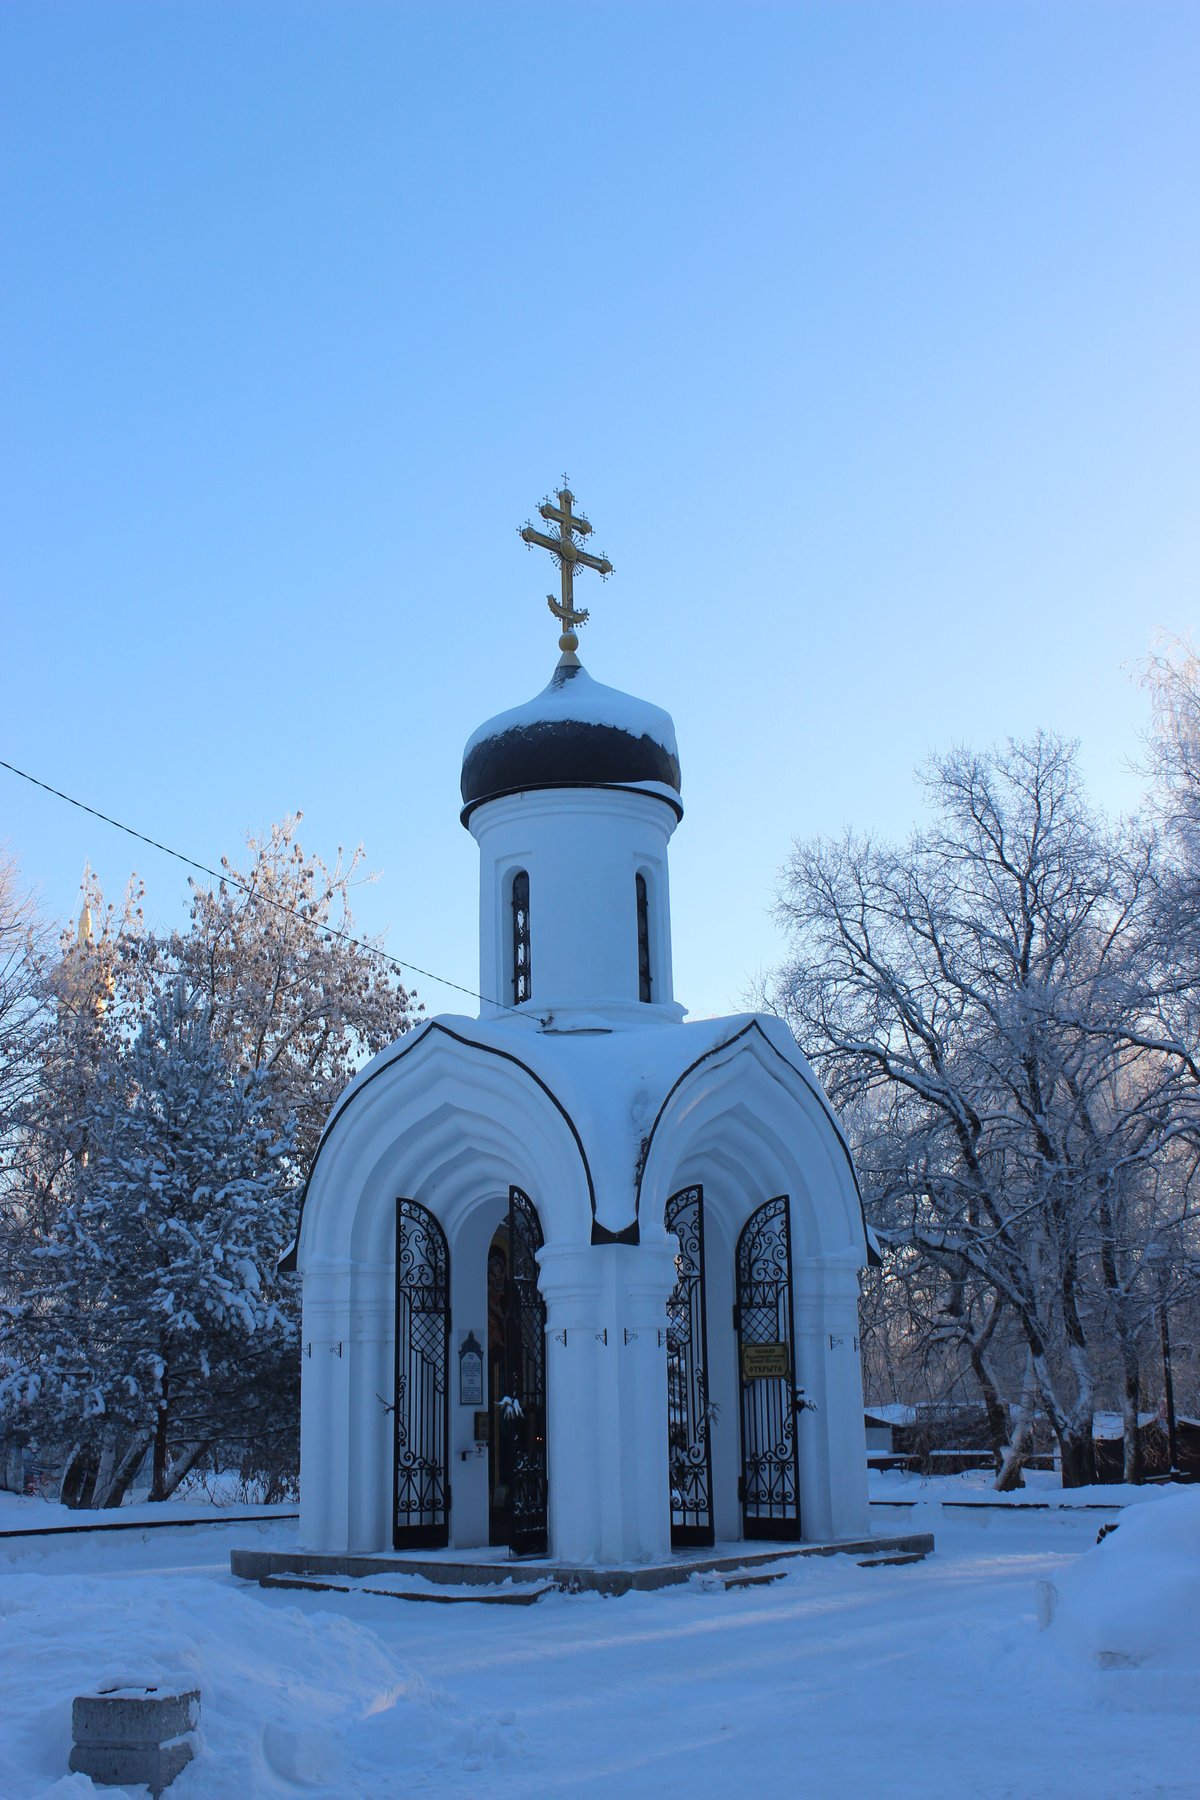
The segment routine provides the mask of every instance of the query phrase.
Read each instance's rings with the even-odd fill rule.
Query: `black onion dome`
[[[580,663],[563,662],[557,667],[549,685],[532,701],[489,720],[470,737],[464,753],[461,782],[464,824],[477,806],[515,792],[567,787],[635,787],[656,795],[682,817],[678,752],[672,719],[664,710],[592,680]]]

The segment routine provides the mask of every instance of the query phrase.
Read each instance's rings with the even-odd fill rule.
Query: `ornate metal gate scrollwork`
[[[516,1186],[510,1187],[508,1222],[509,1253],[505,1327],[506,1399],[501,1426],[510,1519],[509,1544],[513,1554],[543,1554],[548,1546],[546,1424],[546,1312],[538,1288],[537,1252],[544,1244],[536,1209],[527,1195]]]
[[[677,1283],[667,1305],[668,1438],[672,1544],[677,1546],[712,1545],[714,1541],[712,1506],[712,1470],[704,1266],[703,1188],[695,1186],[677,1192],[667,1202],[663,1223],[678,1238]]]
[[[780,1540],[800,1538],[799,1469],[795,1404],[790,1232],[788,1199],[784,1195],[764,1203],[748,1218],[737,1243],[735,1326],[738,1342],[741,1397],[742,1475],[739,1485],[745,1537]]]
[[[448,1471],[449,1404],[449,1255],[446,1237],[434,1214],[418,1202],[400,1199],[397,1204],[395,1362],[393,1547],[439,1547],[447,1544],[450,1498]]]

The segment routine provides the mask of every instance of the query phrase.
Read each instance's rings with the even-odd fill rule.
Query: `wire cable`
[[[265,904],[306,924],[310,923],[295,908],[256,891],[227,871],[220,872],[106,814],[1,758],[0,766],[21,779],[132,838],[217,881],[239,890],[253,902]],[[512,1012],[516,1009],[490,999],[474,990],[392,955],[379,947],[330,925],[320,927],[326,935],[337,939],[402,971],[407,971],[504,1011]]]

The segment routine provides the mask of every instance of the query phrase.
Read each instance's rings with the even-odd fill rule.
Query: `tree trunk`
[[[151,1502],[159,1502],[167,1498],[168,1491],[166,1485],[169,1462],[168,1439],[169,1411],[169,1371],[165,1366],[160,1381],[160,1394],[152,1448],[152,1472],[150,1492],[148,1497]]]
[[[1082,1399],[1070,1413],[1065,1409],[1056,1392],[1044,1348],[1031,1314],[1026,1313],[1022,1319],[1030,1349],[1030,1360],[1038,1392],[1059,1445],[1062,1487],[1066,1488],[1092,1484],[1095,1479],[1095,1467],[1090,1390],[1083,1387],[1083,1379],[1088,1373],[1086,1363],[1078,1370]]]
[[[1094,1484],[1096,1477],[1094,1446],[1091,1430],[1084,1432],[1071,1428],[1057,1433],[1061,1457],[1061,1480],[1064,1489]]]
[[[1032,1431],[1037,1394],[1037,1385],[1031,1357],[1027,1359],[1020,1402],[1010,1442],[1006,1447],[995,1485],[997,1492],[1013,1491],[1024,1486],[1023,1471],[1025,1456]]]
[[[1074,1253],[1064,1257],[1061,1279],[1061,1299],[1069,1360],[1076,1381],[1076,1400],[1071,1410],[1070,1429],[1060,1441],[1062,1453],[1062,1483],[1064,1487],[1091,1485],[1096,1479],[1093,1424],[1094,1382],[1090,1352],[1077,1304],[1077,1267]],[[1068,1461],[1072,1470],[1072,1478],[1068,1480]]]
[[[968,1339],[968,1348],[971,1365],[985,1405],[990,1443],[996,1470],[999,1475],[1003,1468],[1009,1436],[1009,1424],[1007,1410],[992,1376],[984,1350],[974,1339]]]
[[[107,1503],[105,1497],[109,1489],[117,1459],[116,1428],[110,1423],[105,1425],[101,1435],[101,1445],[98,1465],[94,1479],[92,1505],[102,1509]]]
[[[148,1444],[148,1434],[143,1433],[132,1436],[121,1455],[110,1464],[111,1472],[103,1489],[97,1486],[95,1505],[102,1508],[115,1509],[121,1506],[142,1464]]]
[[[60,1481],[59,1498],[61,1503],[72,1509],[86,1508],[91,1505],[96,1473],[96,1457],[91,1447],[83,1447],[76,1443],[71,1447],[65,1460]]]
[[[1140,1400],[1140,1370],[1135,1331],[1130,1319],[1130,1300],[1120,1278],[1116,1229],[1108,1184],[1102,1183],[1099,1215],[1101,1228],[1101,1270],[1111,1303],[1122,1364],[1123,1480],[1127,1483],[1139,1483],[1143,1480],[1142,1449],[1138,1429],[1138,1415]]]
[[[1128,1484],[1140,1484],[1144,1478],[1142,1446],[1138,1423],[1140,1396],[1140,1375],[1136,1354],[1126,1354],[1126,1345],[1122,1344],[1124,1371],[1122,1400],[1123,1438],[1123,1481]]]
[[[211,1440],[204,1439],[186,1448],[184,1452],[172,1462],[164,1479],[162,1495],[152,1495],[153,1498],[169,1499],[177,1489],[181,1481],[195,1466],[209,1448]]]

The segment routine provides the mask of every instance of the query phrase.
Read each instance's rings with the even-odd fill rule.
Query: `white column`
[[[609,1349],[602,1340],[601,1269],[592,1246],[547,1247],[539,1252],[540,1290],[547,1312],[546,1343],[549,1544],[551,1556],[569,1562],[588,1563],[600,1560],[606,1497],[602,1490],[606,1475],[611,1479],[616,1451],[614,1423],[607,1403],[604,1363]]]
[[[798,1413],[796,1422],[799,1460],[801,1526],[803,1538],[818,1542],[832,1537],[833,1513],[830,1496],[829,1449],[829,1400],[826,1377],[823,1263],[817,1258],[793,1258],[793,1311],[796,1336],[795,1370],[796,1384],[809,1404]]]
[[[301,1492],[300,1539],[304,1549],[335,1552],[348,1549],[348,1499],[351,1477],[349,1434],[349,1362],[346,1355],[349,1327],[350,1264],[342,1259],[308,1265],[304,1273],[302,1319]]]
[[[834,1537],[862,1536],[870,1530],[859,1332],[859,1277],[857,1252],[848,1251],[822,1262],[824,1280],[825,1378],[831,1529]]]
[[[657,1559],[670,1553],[670,1531],[667,1456],[665,1307],[675,1280],[674,1259],[664,1233],[656,1241],[638,1246],[610,1245],[544,1249],[540,1254],[541,1290],[547,1309],[547,1344],[550,1553],[563,1561],[616,1563]]]
[[[625,1500],[623,1523],[624,1561],[659,1561],[670,1555],[670,1521],[666,1357],[666,1305],[676,1281],[675,1241],[659,1229],[658,1235],[636,1246],[612,1246],[619,1300],[617,1342],[620,1395],[622,1483]]]
[[[348,1504],[347,1548],[359,1552],[391,1550],[393,1416],[384,1407],[395,1400],[392,1359],[395,1271],[391,1264],[361,1264],[355,1269],[352,1281],[348,1338],[344,1353],[348,1358],[349,1421],[348,1428],[350,1486]]]

